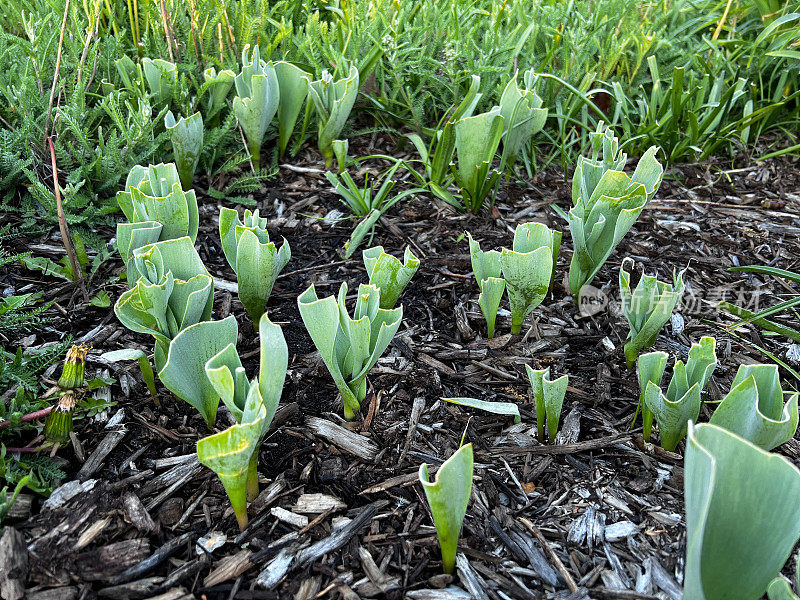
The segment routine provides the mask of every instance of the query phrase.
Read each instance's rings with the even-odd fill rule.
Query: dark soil
[[[788,341],[748,326],[731,333],[723,327],[735,320],[714,308],[722,296],[745,305],[759,292],[761,308],[787,289],[771,278],[727,272],[735,264],[767,264],[794,270],[800,269],[800,174],[797,163],[776,160],[734,169],[711,163],[670,168],[660,191],[593,281],[611,300],[610,306],[593,316],[582,316],[564,287],[572,243],[565,233],[554,294],[530,315],[521,336],[510,336],[510,316],[499,317],[496,339],[487,341],[463,231],[468,230],[486,249],[510,245],[516,223],[537,219],[567,230],[548,204],[569,208],[570,187],[562,172],[552,168],[527,181],[505,185],[489,215],[463,216],[422,196],[395,206],[378,225],[373,242],[398,255],[409,243],[423,264],[402,297],[404,320],[398,335],[372,372],[360,421],[344,423],[339,396],[299,317],[295,297],[313,282],[321,296],[335,293],[343,280],[353,289],[367,277],[358,252],[345,262],[339,254],[356,221],[327,222],[319,219],[340,206],[312,155],[292,162],[308,173],[282,168],[275,182],[252,199],[270,219],[270,234],[290,240],[293,258],[278,280],[269,303],[270,318],[282,326],[291,353],[280,414],[260,451],[263,495],[250,508],[251,525],[240,534],[218,478],[192,461],[196,440],[208,433],[197,411],[163,391],[153,400],[132,364],[102,364],[97,357],[105,351],[133,347],[152,351],[150,340],[122,328],[110,310],[87,306],[70,286],[26,272],[7,273],[3,282],[20,292],[32,284],[58,303],[49,329],[26,343],[36,346],[68,333],[93,345],[88,368],[89,378],[107,369],[118,382],[111,389],[113,426],[89,418],[75,422],[79,445],[59,450],[69,482],[84,482],[77,495],[53,510],[33,499],[32,514],[12,522],[29,544],[27,592],[30,598],[393,598],[663,598],[679,598],[683,571],[684,539],[682,446],[673,454],[642,442],[640,428],[630,428],[639,391],[635,372],[625,369],[622,351],[628,325],[615,309],[619,264],[626,255],[663,279],[689,264],[682,316],[666,326],[654,347],[684,360],[690,344],[706,334],[717,337],[719,364],[709,388],[709,401],[721,399],[741,363],[767,361],[758,345],[786,361]],[[454,580],[443,575],[434,528],[416,476],[420,463],[439,464],[458,448],[462,435],[475,447],[475,484],[459,547],[466,558]],[[553,376],[570,376],[557,445],[538,445],[525,365],[551,366]],[[214,277],[235,280],[219,249],[215,203],[206,197],[201,213],[200,253]],[[366,437],[378,448],[368,461],[314,434],[305,424],[308,417],[321,417]],[[215,318],[235,313],[241,326],[239,349],[251,374],[257,372],[258,342],[235,294],[218,289]],[[454,395],[518,402],[522,424],[440,401]],[[302,494],[330,495],[342,502],[291,525],[277,508],[293,511]],[[125,288],[110,276],[122,267],[117,259],[106,264],[95,278],[114,301]],[[196,550],[197,540],[213,532],[227,537],[226,543],[210,551]],[[279,580],[262,584],[283,558],[293,559]],[[777,450],[798,463],[800,444],[794,439]],[[42,239],[36,252],[58,251],[58,241]],[[354,519],[336,540],[342,517]],[[311,546],[325,539],[340,542],[334,547]],[[784,385],[798,385],[784,369]]]

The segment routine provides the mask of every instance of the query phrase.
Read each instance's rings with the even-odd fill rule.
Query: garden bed
[[[509,244],[515,224],[536,219],[563,231],[564,223],[547,205],[570,206],[570,186],[563,173],[551,167],[527,183],[503,186],[491,215],[464,216],[421,197],[395,206],[380,222],[373,242],[398,255],[408,243],[423,263],[401,298],[404,311],[402,328],[371,374],[362,418],[344,423],[336,390],[299,317],[296,296],[312,282],[323,296],[367,279],[359,252],[344,262],[339,254],[354,221],[321,221],[340,205],[311,153],[281,168],[278,176],[253,199],[269,220],[270,234],[290,240],[293,258],[278,280],[269,302],[269,318],[282,326],[289,348],[289,370],[279,412],[261,450],[262,493],[250,509],[251,524],[240,534],[223,488],[213,473],[196,463],[195,442],[207,432],[198,412],[164,391],[154,400],[131,364],[104,364],[97,358],[105,351],[132,347],[151,352],[150,340],[124,329],[110,310],[85,305],[71,287],[15,271],[3,285],[37,284],[57,305],[51,328],[28,342],[36,345],[69,334],[93,346],[87,367],[92,375],[106,369],[117,379],[105,418],[76,421],[77,444],[60,450],[67,482],[45,508],[23,497],[12,524],[24,534],[28,555],[28,598],[299,598],[469,598],[680,598],[684,539],[682,456],[642,442],[640,426],[630,428],[640,387],[634,371],[625,369],[622,348],[628,328],[613,306],[618,299],[617,273],[622,257],[629,256],[662,279],[688,264],[685,305],[654,346],[684,360],[690,344],[704,335],[715,335],[720,363],[709,388],[710,400],[720,400],[739,364],[765,361],[757,345],[785,360],[787,344],[754,328],[725,331],[732,319],[714,307],[723,297],[746,307],[755,291],[763,294],[760,307],[783,288],[773,279],[727,272],[735,264],[770,264],[796,270],[800,247],[800,175],[796,161],[774,160],[734,169],[707,163],[669,168],[659,192],[594,280],[611,303],[595,315],[582,315],[562,285],[572,244],[565,233],[554,294],[528,317],[521,336],[508,335],[510,317],[500,316],[496,339],[486,340],[464,230],[488,248]],[[455,579],[443,575],[435,531],[416,476],[421,462],[437,465],[457,449],[463,435],[475,448],[476,480],[459,547],[464,556]],[[258,345],[242,307],[224,283],[235,279],[219,247],[216,202],[201,198],[199,253],[218,282],[214,317],[241,316],[240,352],[250,373],[258,362]],[[555,445],[539,445],[535,438],[535,413],[529,400],[526,363],[570,376],[559,437]],[[518,402],[523,423],[441,402],[456,395]],[[777,450],[795,460],[800,457],[800,445],[794,439]],[[105,288],[113,302],[125,288],[120,282]],[[122,262],[110,260],[99,277],[119,270]],[[42,252],[57,241],[35,240]]]

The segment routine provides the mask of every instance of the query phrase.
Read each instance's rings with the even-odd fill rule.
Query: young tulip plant
[[[277,277],[291,258],[291,250],[288,242],[284,239],[281,248],[277,249],[275,243],[270,241],[269,234],[266,228],[267,219],[259,216],[258,208],[254,211],[245,210],[243,222],[235,210],[222,207],[219,219],[219,230],[222,248],[227,261],[236,274],[238,283],[238,295],[254,325],[258,323],[265,311],[267,303]]]
[[[739,436],[713,424],[689,425],[685,461],[684,490],[686,513],[686,561],[683,597],[689,600],[759,600],[781,570],[800,536],[800,513],[797,509],[797,499],[800,495],[800,471],[783,457],[769,453]]]
[[[642,350],[649,348],[654,344],[662,328],[670,318],[675,307],[679,304],[685,288],[683,278],[686,268],[674,275],[672,284],[659,281],[656,276],[643,275],[635,289],[631,292],[630,283],[630,275],[625,267],[634,260],[628,257],[622,261],[619,272],[619,282],[621,297],[621,310],[629,324],[630,329],[624,349],[627,367],[632,368]]]
[[[196,167],[198,163],[203,146],[203,119],[199,111],[187,118],[180,117],[177,121],[170,110],[165,116],[165,126],[170,135],[175,161],[183,189],[188,191],[191,187]]]
[[[386,349],[399,328],[402,320],[402,306],[389,310],[381,308],[381,290],[373,285],[360,284],[353,319],[349,316],[345,303],[348,287],[342,282],[337,299],[332,296],[322,299],[318,298],[313,284],[297,298],[301,318],[334,381],[343,399],[345,419],[352,420],[360,409],[360,404],[366,396],[366,378],[369,371]]]
[[[454,198],[448,201],[457,208],[478,214],[483,207],[487,199],[494,191],[501,172],[492,168],[492,163],[503,135],[505,121],[498,106],[487,112],[461,119],[454,124],[457,167],[453,172],[461,194],[460,202]]]
[[[219,121],[219,117],[220,113],[226,104],[226,100],[230,90],[233,86],[236,75],[232,70],[227,69],[217,72],[213,66],[203,71],[204,85],[206,95],[205,100],[205,120],[211,125],[216,125]]]
[[[230,411],[236,421],[236,425],[197,442],[197,451],[200,462],[216,472],[224,485],[241,528],[247,525],[247,502],[255,499],[258,494],[258,450],[276,412],[281,396],[288,364],[288,349],[280,326],[273,323],[263,314],[259,323],[260,355],[260,366],[258,379],[248,380],[235,346],[235,340],[207,361],[204,366],[205,376]]]
[[[487,322],[488,337],[493,338],[497,312],[504,290],[508,293],[512,318],[511,334],[519,334],[526,316],[541,303],[551,287],[562,234],[540,223],[527,223],[516,226],[512,249],[504,248],[500,251],[482,251],[479,244],[468,234],[472,267],[481,291],[479,304]]]
[[[171,101],[177,81],[177,66],[169,61],[158,59],[143,58],[142,61],[144,76],[156,105],[160,106],[167,104]]]
[[[568,384],[568,374],[553,380],[550,379],[550,368],[535,370],[526,364],[526,370],[532,389],[536,408],[537,430],[539,441],[545,443],[545,423],[547,428],[547,439],[551,444],[555,441],[564,399]]]
[[[136,165],[130,172],[126,181],[125,190],[117,193],[116,200],[128,222],[117,224],[117,246],[126,268],[135,250],[152,243],[188,236],[193,244],[196,239],[199,225],[199,213],[195,190],[183,191],[176,166],[172,163],[144,166]],[[137,277],[133,277],[129,271],[128,276],[129,285],[135,284]]]
[[[159,242],[136,249],[128,263],[128,281],[135,281],[135,285],[118,299],[113,310],[122,324],[136,332],[152,335],[155,339],[155,361],[157,370],[161,369],[165,363],[171,340],[188,327],[202,321],[208,321],[211,317],[214,290],[213,281],[196,251],[190,237],[185,237]]]
[[[420,261],[411,251],[409,247],[405,249],[403,263],[397,258],[385,252],[382,246],[377,246],[363,251],[362,255],[369,279],[369,285],[380,288],[380,308],[388,310],[393,309],[403,291],[420,266]]]
[[[504,117],[503,150],[500,167],[500,171],[507,170],[512,172],[516,160],[520,153],[531,140],[534,135],[542,129],[546,121],[548,113],[548,108],[541,108],[543,101],[533,90],[538,77],[532,68],[523,74],[525,89],[519,89],[516,72],[504,89],[500,101],[500,114]]]
[[[333,146],[333,141],[339,138],[354,105],[360,86],[358,69],[352,64],[347,77],[334,81],[333,76],[326,69],[322,73],[321,78],[310,83],[308,92],[316,111],[318,122],[318,145],[325,162],[326,168],[330,168],[334,159]]]
[[[641,157],[632,177],[623,172],[627,156],[619,151],[619,141],[601,122],[595,132],[591,134],[592,158],[579,157],[572,182],[572,199],[574,205],[568,214],[555,208],[568,222],[573,242],[574,251],[569,270],[569,288],[577,303],[583,285],[588,285],[655,194],[661,184],[663,168],[655,157],[657,147],[652,147]]]
[[[437,472],[434,481],[430,480],[427,464],[421,464],[419,471],[419,479],[423,487],[432,515],[441,551],[443,570],[445,574],[453,574],[455,567],[457,545],[471,493],[474,468],[473,448],[471,444],[465,444],[443,463]]]
[[[261,59],[259,47],[255,46],[250,55],[250,45],[246,44],[242,52],[242,69],[235,79],[236,96],[233,101],[233,109],[245,135],[253,166],[256,171],[260,168],[260,150],[267,130],[278,109],[280,91],[276,71],[272,62],[266,62]]]
[[[665,450],[674,451],[678,444],[686,435],[688,423],[697,421],[701,407],[701,395],[708,383],[717,365],[715,349],[716,342],[713,337],[703,337],[698,344],[693,344],[689,351],[686,364],[680,360],[676,361],[671,379],[665,395],[661,389],[660,384],[667,358],[666,353],[657,352],[640,355],[638,359],[638,367],[640,382],[642,386],[642,401],[643,419],[645,424],[644,439],[649,442],[651,424],[654,416],[658,425],[661,445]]]
[[[784,443],[793,437],[798,427],[798,392],[789,393],[789,397],[784,404],[784,395],[788,393],[783,391],[779,377],[778,366],[773,364],[740,365],[729,392],[717,407],[709,422],[724,428],[768,451]]]

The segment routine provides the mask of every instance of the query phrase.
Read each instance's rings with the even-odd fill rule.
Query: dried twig
[[[85,301],[89,303],[89,296],[84,283],[83,275],[72,241],[64,213],[63,206],[58,179],[58,173],[54,148],[51,137],[47,139],[49,145],[53,175],[54,185],[54,191],[57,208],[57,214],[62,240],[72,269],[74,280],[80,287]],[[67,0],[67,5],[69,4],[69,0]],[[60,58],[60,49],[59,51],[59,60]]]

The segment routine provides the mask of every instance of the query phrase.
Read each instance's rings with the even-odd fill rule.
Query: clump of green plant
[[[367,173],[363,186],[357,185],[349,173],[345,171],[338,175],[329,171],[325,173],[326,177],[340,197],[342,204],[358,217],[366,217],[371,211],[376,210],[382,213],[392,206],[398,201],[409,194],[405,192],[390,198],[389,195],[396,183],[392,178],[402,163],[401,161],[397,161],[379,180],[382,185],[375,191]]]
[[[550,287],[552,282],[562,234],[552,230],[542,223],[527,223],[518,225],[515,231],[512,249],[504,248],[500,251],[482,251],[479,244],[468,234],[472,267],[481,291],[479,304],[487,322],[488,337],[493,338],[497,313],[504,289],[508,293],[512,318],[512,334],[520,333],[525,317],[542,302]]]
[[[171,340],[187,327],[211,318],[214,291],[213,281],[188,236],[147,245],[134,251],[128,266],[128,278],[136,282],[131,289],[121,295],[114,307],[115,313],[122,324],[136,332],[151,335],[155,338],[155,368],[160,371],[166,361],[167,354]]]
[[[564,399],[568,384],[568,374],[553,380],[550,379],[550,367],[536,371],[528,365],[524,365],[531,385],[536,409],[537,429],[539,441],[543,443],[548,439],[551,444],[555,441]],[[547,428],[547,438],[545,438],[545,423]]]
[[[771,364],[740,365],[729,392],[717,407],[709,422],[726,429],[767,450],[771,450],[792,438],[798,427],[798,392],[791,393],[785,403],[777,365]]]
[[[198,163],[203,146],[203,117],[198,111],[187,118],[180,117],[177,121],[170,110],[165,116],[165,126],[170,136],[175,161],[183,189],[188,191],[191,187],[196,167]]]
[[[130,172],[127,178],[124,191],[117,192],[116,199],[128,222],[117,224],[117,244],[120,255],[127,266],[135,250],[151,243],[188,236],[193,244],[196,239],[199,225],[199,213],[195,190],[183,191],[177,169],[174,163],[145,166],[136,165]],[[129,272],[128,277],[129,286],[134,284],[136,280]]]
[[[726,600],[732,598],[756,600],[762,597],[771,581],[778,575],[800,537],[800,514],[797,510],[797,498],[800,493],[800,471],[785,458],[768,452],[727,430],[712,424],[690,425],[685,460],[684,492],[686,511],[687,546],[684,597],[701,600]]]
[[[501,173],[491,167],[503,135],[504,127],[504,119],[498,106],[490,111],[461,119],[454,124],[457,167],[454,171],[455,180],[460,190],[461,198],[460,202],[453,201],[449,203],[477,215],[483,207],[488,197],[494,192]]]
[[[701,396],[717,364],[715,349],[716,341],[713,337],[703,337],[698,344],[693,344],[689,350],[687,362],[677,361],[673,369],[673,374],[665,395],[660,386],[667,357],[666,353],[657,352],[640,355],[637,362],[641,387],[643,419],[645,424],[644,439],[649,442],[653,417],[658,424],[661,447],[672,452],[686,435],[688,423],[697,421],[701,407]]]
[[[332,296],[322,299],[318,298],[313,284],[298,297],[299,311],[306,328],[339,390],[343,400],[345,418],[351,420],[355,418],[366,395],[366,375],[386,349],[399,328],[403,313],[402,306],[389,310],[381,308],[381,291],[377,286],[360,284],[353,319],[349,316],[345,303],[348,287],[342,282],[337,299]]]
[[[260,365],[258,379],[248,380],[234,343],[228,345],[204,364],[205,375],[230,411],[237,424],[222,432],[199,441],[197,447],[199,461],[217,472],[229,496],[240,526],[243,530],[247,523],[246,503],[255,499],[258,494],[258,449],[275,415],[281,396],[288,364],[288,350],[281,328],[263,315],[259,321]]]
[[[446,461],[438,469],[434,482],[430,480],[427,464],[423,463],[419,470],[419,479],[424,489],[436,529],[442,556],[442,565],[444,573],[454,573],[458,540],[471,494],[474,467],[472,444],[465,444]]]
[[[260,58],[260,50],[257,44],[250,55],[250,45],[246,44],[242,52],[242,71],[235,77],[236,96],[233,101],[233,109],[245,135],[254,170],[258,171],[260,167],[260,150],[267,130],[278,109],[280,94],[278,80],[274,65],[271,61],[267,63]]]
[[[275,243],[270,241],[269,234],[266,228],[267,218],[259,216],[258,208],[252,212],[246,209],[242,221],[236,210],[222,207],[219,219],[219,230],[222,248],[228,263],[235,272],[237,277],[239,297],[254,325],[258,323],[265,311],[267,303],[277,277],[291,258],[291,249],[286,239],[278,250]]]
[[[627,156],[619,151],[619,140],[601,122],[591,137],[592,157],[579,157],[573,178],[572,187],[573,206],[567,215],[558,209],[559,213],[568,221],[574,249],[569,271],[569,288],[576,301],[583,286],[589,284],[659,188],[664,169],[655,157],[657,147],[650,148],[639,161],[632,177],[623,172]]]
[[[503,150],[500,167],[501,171],[505,169],[512,170],[519,154],[531,140],[534,135],[542,129],[547,119],[548,109],[542,107],[543,100],[533,91],[538,78],[532,68],[523,74],[525,89],[519,89],[516,72],[504,89],[499,102],[500,112],[504,119]]]
[[[626,270],[626,264],[635,262],[629,258],[625,258],[620,266],[619,275],[619,283],[621,295],[621,310],[629,324],[630,329],[624,351],[628,368],[632,368],[641,351],[653,345],[665,323],[669,320],[675,307],[679,304],[685,288],[683,278],[686,268],[674,275],[672,284],[659,281],[657,276],[642,275],[634,291],[630,289],[630,275]]]
[[[363,251],[362,256],[369,279],[369,284],[379,288],[381,293],[380,309],[393,309],[403,291],[420,266],[420,261],[411,251],[409,247],[405,249],[403,263],[397,258],[385,252],[382,246],[376,246]]]
[[[360,86],[358,68],[351,64],[347,77],[334,81],[333,75],[326,70],[322,72],[321,78],[310,83],[308,92],[316,110],[318,122],[318,145],[325,162],[326,168],[330,168],[333,161],[333,140],[338,139],[346,123],[355,102]]]

